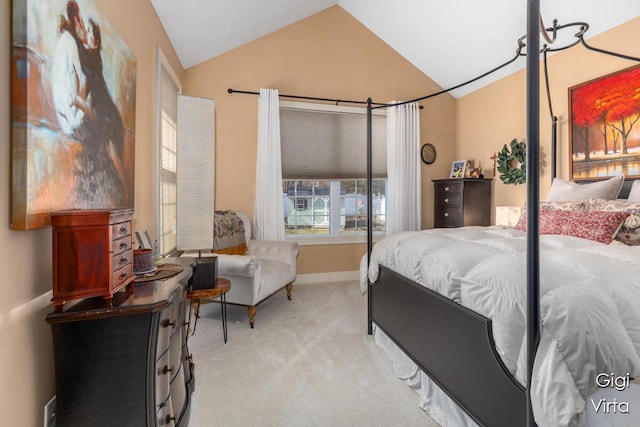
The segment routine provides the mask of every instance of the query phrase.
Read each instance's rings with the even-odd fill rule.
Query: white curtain
[[[283,241],[285,237],[284,224],[284,218],[281,155],[279,100],[278,90],[273,89],[260,89],[258,101],[258,130],[256,176],[256,184],[254,218],[254,237],[259,240],[270,240]]]
[[[421,226],[421,185],[420,162],[420,136],[419,107],[417,103],[411,103],[393,107],[389,107],[387,113],[387,172],[388,176],[386,210],[386,234],[389,235],[403,231],[419,230]]]

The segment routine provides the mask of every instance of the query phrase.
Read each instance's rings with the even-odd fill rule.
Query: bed
[[[376,326],[376,340],[394,360],[399,375],[421,390],[421,404],[437,421],[457,425],[526,425],[526,290],[526,233],[516,228],[492,226],[428,230],[395,234],[375,244],[367,274],[363,276],[363,291],[372,282],[372,319]],[[584,424],[588,401],[597,389],[595,382],[598,373],[611,373],[631,379],[640,375],[640,246],[628,246],[619,242],[607,244],[573,235],[545,234],[540,239],[542,337],[536,358],[532,395],[534,413],[539,426]],[[427,400],[443,400],[426,381],[445,385],[452,401],[465,405],[468,414],[456,413],[453,422],[443,414],[457,409],[438,402],[430,409]],[[601,217],[583,225],[591,232],[595,224],[616,230],[628,212],[607,211],[606,225]],[[557,220],[565,213],[595,217],[594,210],[573,211],[555,209],[541,212],[543,227],[547,212]],[[592,205],[583,209],[601,209],[606,201],[592,201]],[[414,365],[429,376],[422,378]],[[640,204],[624,204],[636,208],[640,214]],[[392,343],[404,352],[398,354]]]

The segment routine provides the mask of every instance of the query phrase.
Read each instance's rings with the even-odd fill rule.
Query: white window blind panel
[[[159,221],[160,251],[163,256],[172,253],[176,248],[176,186],[177,182],[176,169],[177,132],[176,128],[177,114],[177,98],[179,90],[176,82],[172,77],[172,73],[163,63],[160,67],[159,96],[159,170]]]
[[[353,179],[366,177],[367,167],[366,159],[367,151],[367,129],[366,110],[361,108],[343,107],[339,110],[331,111],[325,108],[315,110],[286,106],[280,108],[283,179]],[[386,115],[372,115],[372,172],[374,178],[383,178],[387,176],[386,135]]]
[[[193,250],[212,249],[213,245],[215,144],[215,102],[211,99],[178,95],[178,145],[177,168],[177,250]]]

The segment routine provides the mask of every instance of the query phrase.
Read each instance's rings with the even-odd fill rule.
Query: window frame
[[[307,235],[285,234],[285,240],[297,242],[300,245],[321,245],[367,243],[367,232],[357,232],[346,234],[331,234],[331,229],[329,234],[315,234]],[[313,103],[292,101],[280,101],[280,108],[295,109],[301,109],[315,111],[326,111],[338,113],[367,115],[366,108]],[[373,232],[373,237],[374,243],[386,235],[385,231]],[[386,117],[386,109],[377,109],[372,112],[372,114]],[[322,181],[329,181],[330,183],[344,181],[344,179],[340,180],[322,179]],[[355,181],[366,180],[366,176],[352,179]],[[330,211],[330,216],[335,215],[340,218],[340,213],[335,214],[334,211]],[[283,179],[283,181],[291,181],[292,179]],[[337,199],[342,198],[338,193]],[[385,136],[385,146],[386,144],[386,133]],[[388,179],[384,178],[385,182]]]
[[[163,233],[161,216],[162,214],[162,197],[160,189],[161,170],[162,142],[162,135],[161,131],[163,111],[161,107],[162,100],[161,95],[161,84],[163,72],[175,83],[177,91],[176,96],[176,112],[177,110],[177,95],[182,94],[182,86],[180,81],[160,47],[156,45],[156,58],[155,105],[156,112],[155,123],[155,177],[154,181],[155,187],[155,204],[156,208],[155,223],[155,239],[159,244],[159,250],[163,258],[169,255],[176,251],[166,251],[164,247]]]

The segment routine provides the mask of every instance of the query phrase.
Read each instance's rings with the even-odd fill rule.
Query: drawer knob
[[[127,232],[127,228],[126,226],[122,226],[119,231],[119,234],[126,234]]]
[[[172,326],[170,327],[175,328],[176,323],[174,322],[172,322],[168,319],[167,319],[163,322],[163,326],[166,327]]]
[[[120,276],[120,279],[124,279],[127,278],[127,272],[125,271],[123,271]]]
[[[444,216],[447,217],[449,216],[449,213],[444,213]]]
[[[172,365],[170,368],[167,364],[163,369],[163,374],[171,373],[172,375],[174,372],[174,368]]]
[[[123,240],[120,244],[120,246],[119,244],[120,249],[124,249],[128,247],[127,242]]]
[[[449,201],[448,197],[447,199],[446,197],[444,200],[445,203],[448,203]]]
[[[126,257],[122,257],[120,260],[120,265],[124,265],[128,264],[128,259]]]
[[[167,415],[165,421],[168,424],[172,422],[174,422],[176,421],[176,417],[175,416]]]
[[[448,191],[446,192],[450,191],[450,189],[448,186],[444,188],[444,191]]]

